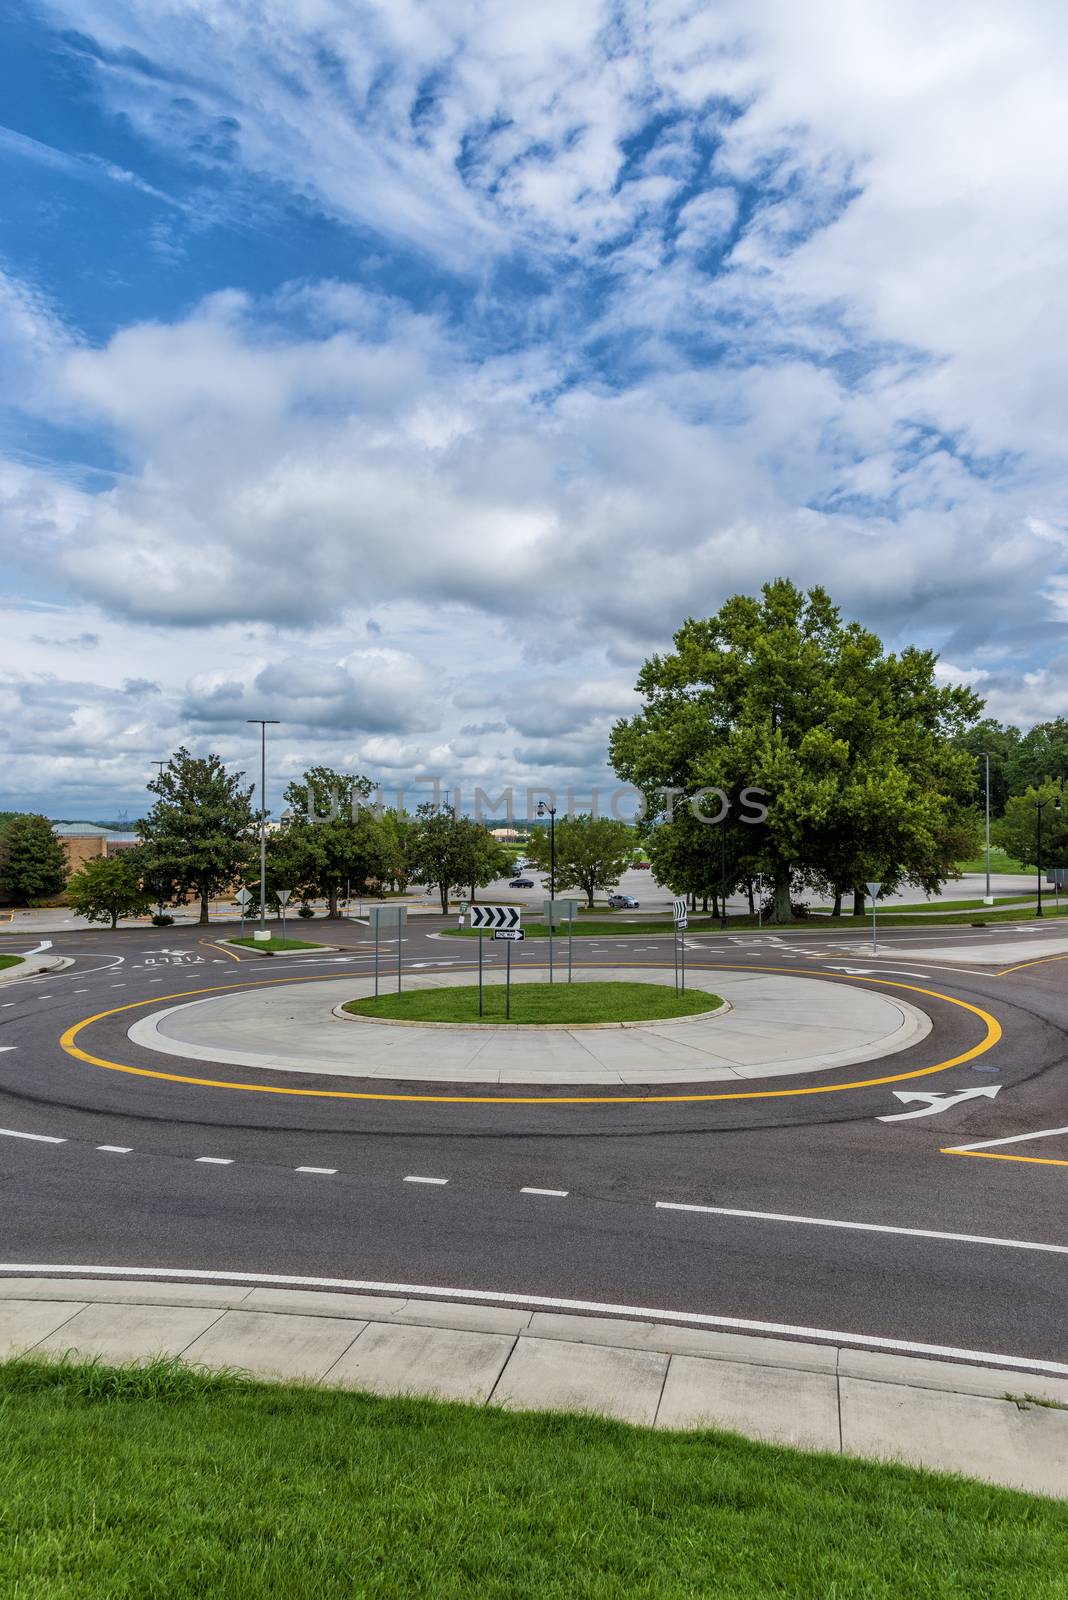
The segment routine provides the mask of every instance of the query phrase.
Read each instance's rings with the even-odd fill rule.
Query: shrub
[[[161,927],[165,927],[173,925],[175,920],[174,917],[166,913],[158,913],[151,916],[151,921],[154,926]]]

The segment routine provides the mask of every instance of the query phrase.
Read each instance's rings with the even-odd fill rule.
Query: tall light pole
[[[260,929],[266,929],[266,771],[265,738],[267,725],[278,725],[279,719],[246,719],[250,725],[259,725],[261,729],[261,774],[260,819]]]
[[[991,886],[991,843],[990,820],[990,752],[982,752],[985,759],[985,854],[986,880],[984,904],[993,905]]]
[[[555,901],[555,818],[557,810],[555,803],[547,806],[544,801],[539,801],[536,814],[541,818],[548,814],[550,818],[550,900]]]

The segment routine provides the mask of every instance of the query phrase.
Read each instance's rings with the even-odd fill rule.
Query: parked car
[[[630,865],[632,870],[651,870],[651,863],[648,861],[634,862]]]
[[[622,894],[614,894],[608,898],[608,906],[612,909],[639,909],[639,904],[638,900],[630,896]]]
[[[535,887],[534,881],[528,878],[518,877],[513,879],[509,883],[509,887],[514,889],[519,888],[531,888]]]

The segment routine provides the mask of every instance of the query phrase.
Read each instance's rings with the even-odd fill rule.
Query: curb
[[[58,956],[42,956],[24,957],[20,964],[0,971],[0,984],[26,980],[47,973],[60,971],[74,965],[74,958]]]

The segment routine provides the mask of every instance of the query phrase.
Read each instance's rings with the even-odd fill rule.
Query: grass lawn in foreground
[[[114,1600],[121,1595],[169,1600],[477,1600],[770,1600],[962,1600],[1054,1600],[1065,1595],[1068,1505],[939,1475],[762,1445],[717,1432],[667,1433],[580,1416],[528,1414],[207,1376],[166,1363],[142,1371],[21,1361],[0,1366],[0,1494],[0,1592],[30,1600]]]
[[[247,937],[239,937],[228,939],[226,943],[273,953],[282,951],[320,949],[325,947],[317,943],[289,938],[285,939],[272,935],[271,939],[266,941],[260,941]]]
[[[702,990],[689,990],[677,996],[673,987],[656,983],[602,982],[561,982],[552,984],[516,982],[511,987],[511,1022],[529,1024],[610,1022],[656,1020],[714,1010],[723,1004],[719,997]],[[484,1016],[478,1017],[478,986],[420,990],[347,1002],[344,1009],[358,1015],[416,1021],[468,1023],[499,1023],[505,1021],[505,989],[503,984],[484,985]]]
[[[23,957],[15,955],[0,955],[0,970],[14,966],[22,963]]]

